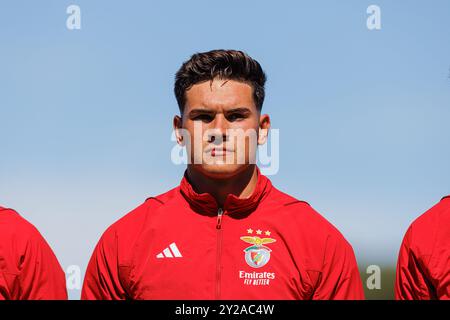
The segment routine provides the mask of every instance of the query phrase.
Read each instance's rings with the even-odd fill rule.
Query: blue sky
[[[401,240],[409,223],[450,191],[450,40],[450,3],[446,1],[282,1],[54,1],[2,1],[0,7],[0,203],[15,209],[37,226],[54,249],[63,267],[78,265],[84,270],[95,243],[106,227],[142,202],[146,197],[164,192],[179,183],[184,168],[170,162],[172,117],[178,110],[172,89],[174,74],[182,62],[195,52],[219,48],[244,50],[260,62],[268,76],[264,111],[271,116],[273,127],[280,130],[280,171],[270,179],[280,189],[308,202],[339,228],[352,245],[362,267],[372,264],[394,264]],[[366,26],[367,8],[371,3],[381,7],[381,30],[369,31]],[[72,3],[81,7],[81,30],[68,31],[66,9]],[[70,297],[77,298],[80,293],[73,291]]]

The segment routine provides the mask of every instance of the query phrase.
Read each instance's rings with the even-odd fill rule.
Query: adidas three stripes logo
[[[175,243],[172,243],[160,253],[156,255],[156,258],[160,259],[165,258],[178,258],[182,257],[182,256],[178,248]]]

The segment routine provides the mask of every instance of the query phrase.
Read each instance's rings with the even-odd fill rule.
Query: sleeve
[[[126,300],[127,296],[126,291],[120,280],[119,275],[118,250],[116,232],[109,228],[105,233],[100,240],[95,249],[90,260],[85,276],[81,297],[82,300]]]
[[[56,257],[48,244],[42,236],[36,230],[27,242],[24,252],[20,259],[18,281],[19,290],[16,290],[18,293],[17,300],[67,300],[67,295],[65,274],[60,265]]]
[[[0,258],[0,301],[5,300],[17,299],[18,295],[16,291],[15,293],[13,290],[17,291],[19,290],[19,286],[17,283],[17,275],[15,274],[7,273],[3,270],[1,270],[1,256]]]
[[[410,227],[406,233],[401,246],[399,253],[397,264],[395,287],[395,300],[429,300],[432,296],[432,289],[428,284],[426,273],[424,271],[423,265],[420,260],[417,253],[416,254],[412,248],[412,227]]]
[[[323,265],[316,288],[313,295],[313,300],[364,300],[364,293],[362,283],[359,273],[355,256],[352,248],[348,242],[342,237],[331,235],[327,239]]]

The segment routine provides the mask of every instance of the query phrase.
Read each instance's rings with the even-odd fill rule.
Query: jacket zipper
[[[222,243],[222,223],[223,209],[219,207],[217,214],[217,222],[216,226],[217,234],[217,246],[216,267],[216,273],[215,298],[216,300],[220,299],[221,287],[221,265]]]

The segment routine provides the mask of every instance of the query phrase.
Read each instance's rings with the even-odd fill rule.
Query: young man
[[[174,126],[178,143],[186,146],[190,161],[179,186],[163,194],[151,198],[110,227],[102,236],[90,260],[83,285],[82,299],[363,299],[363,290],[355,258],[351,246],[336,229],[305,202],[296,199],[276,189],[268,178],[261,174],[254,161],[257,145],[265,143],[270,125],[270,116],[261,113],[264,97],[265,75],[258,62],[242,52],[231,50],[216,50],[195,54],[181,66],[176,76],[175,92],[181,115],[174,117]],[[250,132],[239,141],[239,132]]]
[[[414,221],[407,231],[400,249],[397,268],[395,291],[395,296],[397,300],[423,300],[450,299],[450,196],[446,196],[438,203]]]
[[[31,224],[21,217],[13,210],[0,207],[0,300],[66,300],[67,296],[65,275],[51,249],[39,232]]]

